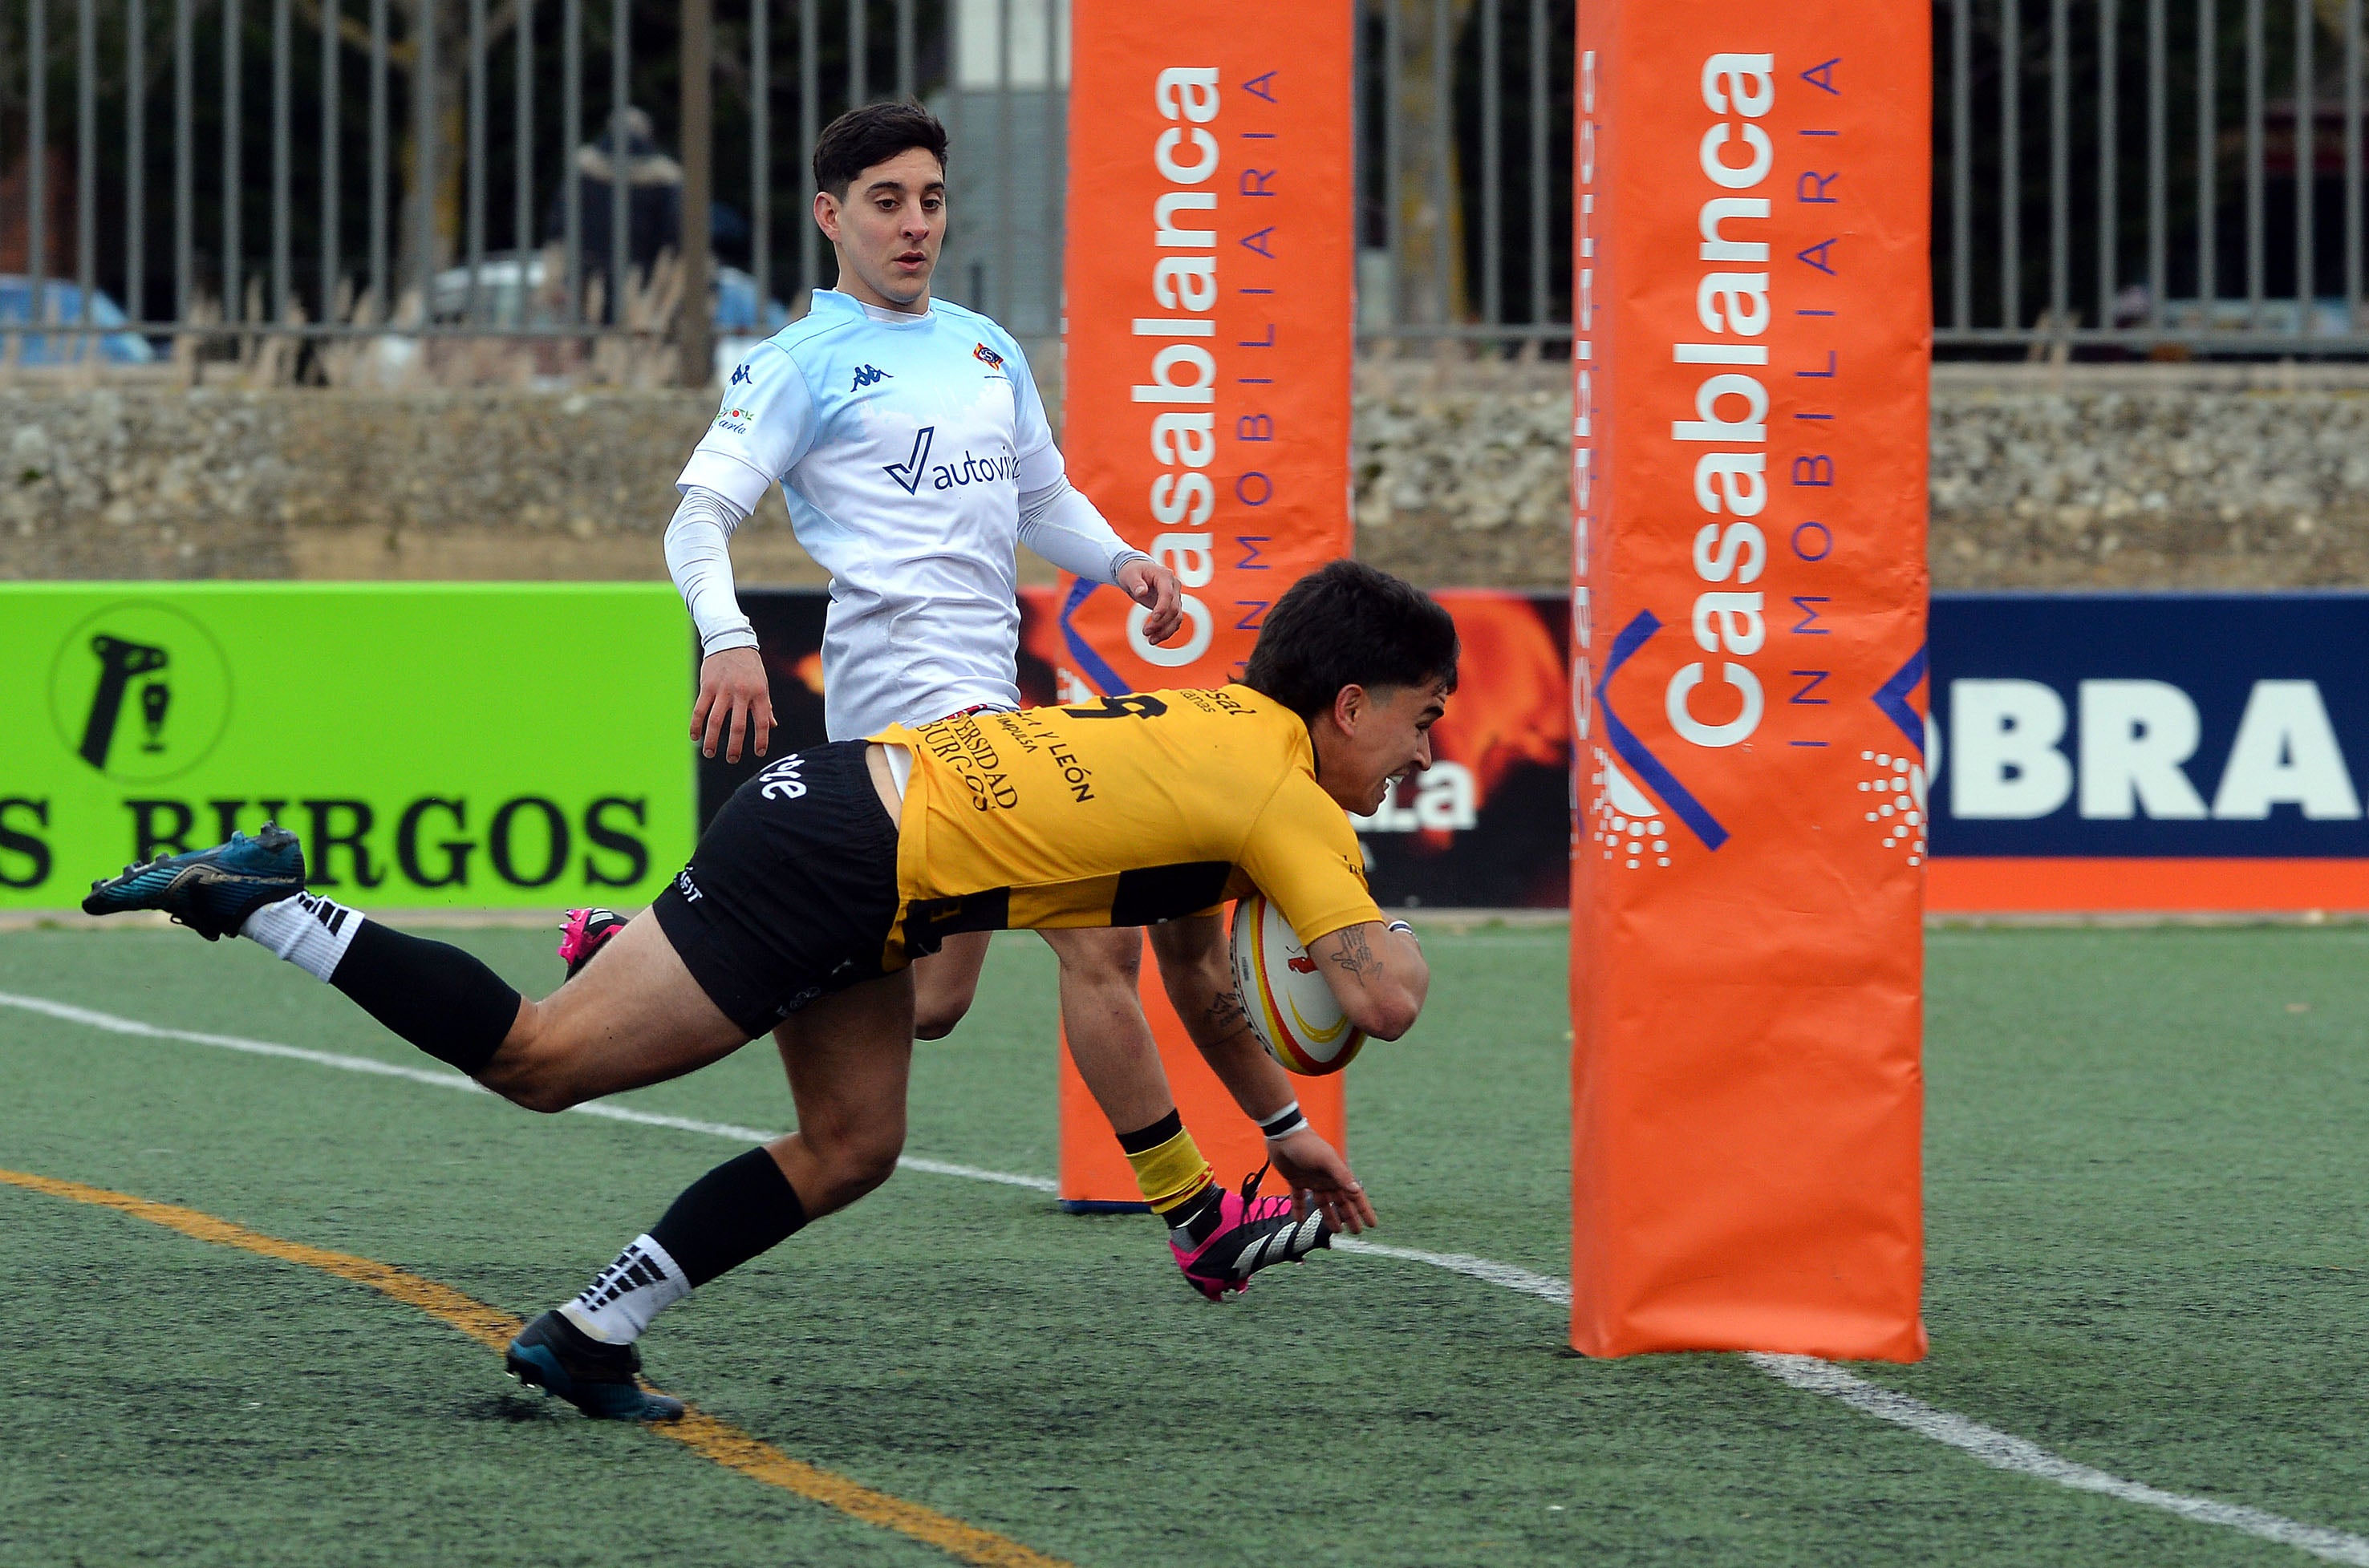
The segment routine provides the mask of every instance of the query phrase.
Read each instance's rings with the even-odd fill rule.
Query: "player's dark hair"
[[[916,147],[931,153],[944,169],[947,157],[947,133],[943,124],[926,109],[912,102],[881,102],[860,107],[841,114],[823,130],[813,155],[813,170],[818,189],[843,201],[851,184],[863,171]]]
[[[1460,645],[1451,615],[1430,596],[1395,576],[1354,560],[1341,558],[1297,580],[1266,612],[1242,682],[1283,704],[1306,719],[1331,709],[1340,690],[1350,683],[1368,688],[1417,686],[1443,681],[1451,692],[1456,684]]]

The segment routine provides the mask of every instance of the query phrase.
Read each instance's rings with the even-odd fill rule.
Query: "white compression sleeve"
[[[697,485],[687,487],[664,535],[664,550],[670,571],[698,631],[704,656],[731,648],[758,647],[758,640],[737,601],[728,551],[728,538],[747,515],[718,492]]]
[[[1047,562],[1076,576],[1104,584],[1115,584],[1117,568],[1130,559],[1150,557],[1122,541],[1093,504],[1063,477],[1045,488],[1021,494],[1018,540]]]

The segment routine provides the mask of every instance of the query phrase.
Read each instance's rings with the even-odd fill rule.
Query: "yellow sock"
[[[1127,1154],[1142,1195],[1156,1214],[1166,1215],[1195,1199],[1213,1183],[1213,1171],[1196,1146],[1189,1130],[1181,1129],[1173,1136],[1144,1151]]]

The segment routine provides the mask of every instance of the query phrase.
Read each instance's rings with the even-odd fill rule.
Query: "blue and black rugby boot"
[[[117,877],[95,882],[80,906],[86,914],[102,915],[142,910],[160,910],[211,941],[236,934],[246,917],[259,907],[300,894],[304,888],[305,870],[302,847],[297,835],[268,823],[254,839],[235,831],[226,842],[211,848],[156,859],[128,867]]]
[[[521,1382],[568,1401],[588,1417],[655,1423],[677,1421],[686,1412],[682,1401],[644,1390],[635,1379],[641,1361],[635,1346],[607,1345],[586,1334],[555,1309],[529,1322],[506,1348],[505,1369]]]

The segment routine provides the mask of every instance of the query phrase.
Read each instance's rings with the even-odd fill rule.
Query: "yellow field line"
[[[979,1568],[1070,1568],[1070,1564],[1004,1537],[796,1459],[736,1426],[692,1409],[681,1421],[651,1428],[726,1468],[842,1512],[865,1523],[898,1532]],[[364,1285],[428,1314],[491,1349],[500,1352],[523,1325],[521,1321],[443,1286],[386,1264],[271,1237],[196,1210],[56,1178],[0,1169],[0,1183],[113,1209],[200,1240],[306,1266]]]

